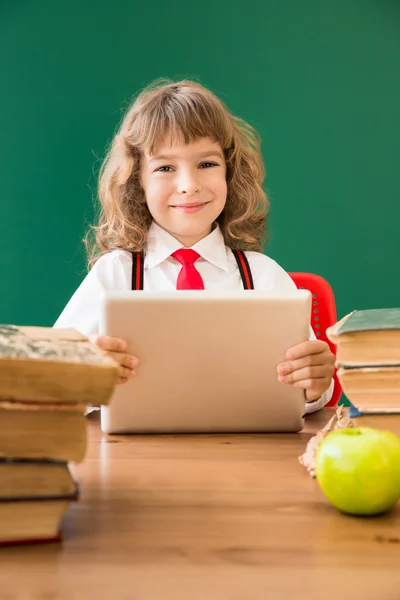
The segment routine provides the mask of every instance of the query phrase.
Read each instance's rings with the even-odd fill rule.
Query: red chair
[[[333,292],[331,287],[327,281],[320,276],[309,273],[293,272],[289,274],[298,288],[309,290],[312,294],[311,325],[317,338],[322,340],[328,343],[332,352],[336,355],[336,346],[326,337],[326,329],[337,321],[336,306]],[[334,379],[334,388],[332,397],[327,406],[336,406],[340,399],[342,390],[335,370]]]

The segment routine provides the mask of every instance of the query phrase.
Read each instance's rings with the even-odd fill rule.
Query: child
[[[139,360],[128,353],[125,340],[98,335],[98,302],[102,290],[126,290],[143,288],[148,291],[179,289],[236,290],[254,286],[255,290],[284,292],[295,287],[289,275],[274,261],[261,253],[264,239],[268,201],[262,187],[264,171],[258,135],[248,124],[232,115],[216,96],[199,84],[189,81],[174,83],[163,81],[151,86],[142,92],[127,112],[101,169],[99,187],[101,210],[99,224],[94,228],[95,242],[86,239],[91,269],[57,321],[54,327],[73,327],[85,334],[94,336],[95,342],[120,364],[120,383],[135,375]],[[282,383],[298,386],[305,390],[307,413],[316,410],[329,402],[333,387],[334,357],[327,344],[311,335],[310,340],[288,349],[285,362],[279,365],[277,376]]]

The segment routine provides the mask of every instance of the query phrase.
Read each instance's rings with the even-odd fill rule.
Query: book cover
[[[107,354],[86,338],[73,330],[59,330],[51,328],[19,327],[12,325],[0,325],[0,399],[40,402],[63,402],[95,404],[107,404],[114,390],[118,377],[118,365]]]
[[[340,321],[332,329],[333,333],[337,336],[349,333],[354,333],[364,331],[377,331],[400,330],[400,308],[380,308],[382,309],[355,310]]]
[[[348,409],[348,417],[351,419],[355,419],[360,418],[366,416],[394,416],[396,417],[400,416],[400,407],[394,409],[390,408],[390,409],[375,408],[370,410],[366,410],[362,411],[350,403]]]
[[[363,372],[368,371],[368,372],[373,371],[377,372],[382,371],[385,375],[385,371],[392,372],[391,370],[400,370],[400,361],[391,363],[386,362],[378,363],[370,363],[372,364],[364,363],[360,364],[358,363],[354,363],[344,362],[339,359],[336,363],[336,367],[343,369],[347,371]]]
[[[348,410],[348,416],[349,418],[353,418],[357,417],[362,416],[363,413],[353,405],[350,402]]]
[[[62,520],[71,503],[70,499],[53,499],[47,498],[42,501],[35,498],[28,500],[22,497],[21,500],[0,502],[0,545],[28,544],[35,543],[43,543],[60,540],[60,536]]]

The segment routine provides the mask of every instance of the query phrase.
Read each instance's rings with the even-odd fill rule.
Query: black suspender
[[[144,254],[139,252],[132,252],[132,290],[143,290],[143,276]]]
[[[241,277],[244,289],[247,290],[254,289],[254,285],[250,267],[246,256],[244,252],[239,250],[231,250],[237,262]]]
[[[243,285],[244,290],[254,289],[254,284],[249,264],[246,256],[244,252],[239,250],[232,250],[234,256],[237,262]],[[136,253],[132,252],[132,290],[143,290],[143,279],[144,257],[144,253]]]

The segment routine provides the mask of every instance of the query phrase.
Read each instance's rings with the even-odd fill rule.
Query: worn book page
[[[319,445],[329,432],[338,429],[345,429],[350,427],[354,427],[353,421],[346,416],[344,412],[346,407],[338,406],[335,413],[325,426],[315,435],[311,438],[307,444],[305,452],[299,457],[299,461],[308,471],[312,477],[316,477],[315,470],[315,461]]]

